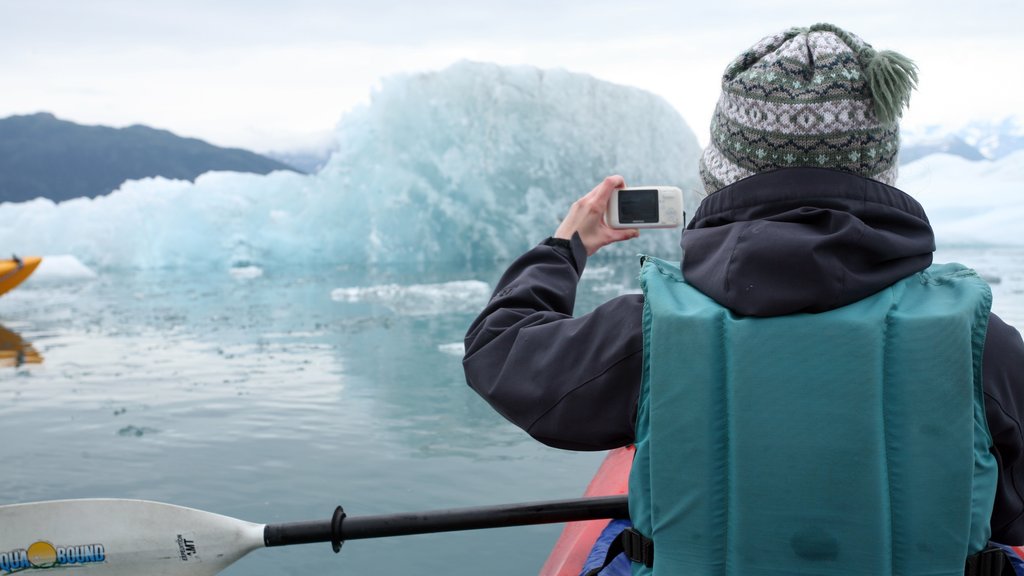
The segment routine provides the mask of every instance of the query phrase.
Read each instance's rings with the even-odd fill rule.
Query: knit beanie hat
[[[899,140],[898,120],[917,82],[917,67],[903,55],[888,51],[877,52],[860,38],[831,24],[819,24],[806,28],[794,28],[763,39],[731,63],[723,74],[722,91],[712,118],[710,143],[704,150],[699,167],[705,190],[710,194],[727,185],[759,172],[786,167],[824,167],[856,173],[891,185],[896,181]]]

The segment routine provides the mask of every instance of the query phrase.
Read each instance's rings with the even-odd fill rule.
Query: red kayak
[[[605,520],[593,520],[568,523],[556,543],[550,555],[540,571],[540,576],[578,576],[596,540],[609,521]],[[628,481],[634,453],[634,446],[629,446],[624,448],[615,449],[608,454],[585,491],[585,496],[605,496],[626,494],[628,490]]]

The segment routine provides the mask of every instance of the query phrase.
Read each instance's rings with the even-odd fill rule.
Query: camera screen
[[[618,214],[619,222],[624,224],[635,223],[656,223],[659,219],[659,208],[658,192],[655,188],[639,190],[621,191],[618,197]]]

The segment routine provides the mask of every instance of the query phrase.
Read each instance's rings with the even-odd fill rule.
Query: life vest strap
[[[624,530],[619,539],[622,544],[623,551],[630,560],[637,563],[640,563],[649,568],[653,567],[654,557],[654,545],[653,540],[645,536],[632,527]]]
[[[994,546],[989,546],[983,550],[968,557],[965,564],[965,576],[1014,576],[1015,572],[1005,553],[1001,548]]]
[[[653,567],[654,557],[654,541],[631,527],[623,530],[610,549],[604,565],[596,570],[606,567],[619,552],[623,553],[633,562],[640,563],[649,568]],[[1015,572],[1001,547],[991,546],[966,558],[964,576],[1015,576]]]

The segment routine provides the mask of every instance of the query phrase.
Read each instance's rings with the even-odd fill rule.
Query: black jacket
[[[921,205],[898,189],[865,178],[828,169],[798,168],[762,173],[731,185],[706,198],[682,235],[682,267],[687,281],[723,305],[743,315],[770,316],[830,310],[859,300],[931,265],[935,245],[932,231]],[[463,364],[469,385],[505,417],[547,445],[574,450],[604,450],[632,443],[642,368],[642,295],[622,295],[577,318],[572,317],[577,284],[586,262],[586,252],[577,235],[568,246],[551,238],[517,259],[500,279],[490,302],[468,330]],[[1024,438],[1020,427],[1024,414],[1024,344],[1019,333],[992,313],[985,344],[983,374],[987,416],[1000,473],[992,519],[993,541],[1024,545]]]

